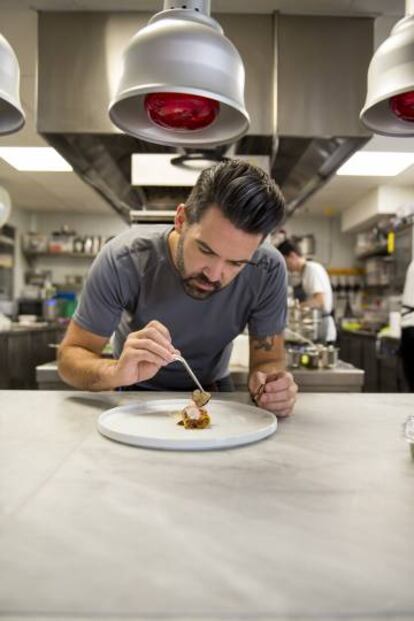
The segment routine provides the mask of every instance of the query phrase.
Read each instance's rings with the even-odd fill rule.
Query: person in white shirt
[[[302,306],[321,309],[322,315],[322,319],[319,340],[328,343],[334,343],[337,336],[335,322],[333,316],[333,294],[329,276],[325,268],[319,263],[315,261],[306,259],[302,254],[300,249],[296,243],[287,239],[278,246],[278,249],[284,257],[288,268],[289,272],[299,273],[301,277],[301,285],[305,295],[305,299],[302,303]]]
[[[404,373],[406,379],[411,393],[414,392],[414,260],[409,265],[406,275],[402,300],[401,321],[401,342],[400,349]]]

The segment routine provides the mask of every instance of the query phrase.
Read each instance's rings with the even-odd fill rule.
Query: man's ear
[[[187,220],[186,207],[184,203],[181,203],[177,206],[174,221],[174,226],[175,230],[180,234],[187,223]]]

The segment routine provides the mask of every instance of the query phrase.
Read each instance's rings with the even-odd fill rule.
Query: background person
[[[278,246],[279,250],[284,257],[289,271],[293,273],[298,273],[301,277],[301,285],[305,295],[305,299],[300,306],[320,309],[322,317],[319,339],[325,343],[334,343],[337,336],[335,322],[333,316],[333,294],[329,276],[325,268],[319,263],[315,261],[306,259],[302,254],[300,249],[296,243],[291,240],[287,239]]]

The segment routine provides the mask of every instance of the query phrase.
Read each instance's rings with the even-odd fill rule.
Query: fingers
[[[280,373],[274,374],[267,376],[266,383],[265,392],[276,392],[286,390],[288,390],[291,385],[294,384],[293,376],[289,373],[280,372]]]
[[[279,416],[287,416],[291,414],[294,405],[296,401],[298,389],[290,373],[281,373],[274,376],[268,376],[262,393],[257,400],[258,405],[275,413]]]
[[[128,352],[136,354],[135,355],[141,352],[149,353],[156,359],[156,362],[159,366],[169,364],[175,360],[175,351],[157,341],[152,338],[143,338],[140,336],[135,336],[127,339],[124,348],[125,356]]]
[[[172,339],[169,331],[167,327],[165,326],[160,322],[156,320],[152,320],[146,325],[144,329],[149,328],[153,328],[159,332],[161,334],[171,343]]]
[[[180,353],[172,344],[170,334],[167,328],[159,322],[154,320],[150,322],[141,330],[129,334],[126,340],[125,346],[134,348],[135,349],[144,349],[155,353],[165,360],[168,364],[174,360],[173,356]]]

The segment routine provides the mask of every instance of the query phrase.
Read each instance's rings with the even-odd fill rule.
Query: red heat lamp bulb
[[[390,102],[390,106],[393,113],[401,119],[408,122],[414,122],[414,91],[410,91],[391,97]]]
[[[209,98],[196,95],[180,93],[151,93],[146,96],[144,102],[145,109],[149,117],[153,123],[163,128],[175,131],[189,131],[203,129],[211,124],[216,118],[219,112],[219,102]]]

